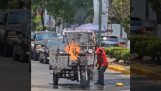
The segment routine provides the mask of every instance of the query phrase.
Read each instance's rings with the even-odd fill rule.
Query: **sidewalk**
[[[132,62],[131,65],[132,63],[131,68],[131,72],[135,74],[143,75],[154,79],[161,80],[161,66],[157,65],[148,64],[144,64],[139,62],[134,61],[136,62]]]
[[[109,65],[108,64],[108,69],[115,71],[120,72],[126,75],[130,75],[130,66],[127,66],[119,64],[112,62],[112,60],[110,59],[108,59]]]
[[[120,72],[126,75],[130,75],[130,71],[131,73],[132,74],[136,74],[146,76],[157,80],[161,80],[161,66],[152,64],[148,64],[135,61],[132,61],[130,66],[126,66],[124,65],[118,64],[112,61],[112,59],[108,59],[109,64],[108,69],[115,71]]]

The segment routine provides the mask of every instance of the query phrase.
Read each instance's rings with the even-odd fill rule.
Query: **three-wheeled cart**
[[[80,86],[83,88],[85,88],[89,86],[90,85],[90,81],[93,77],[92,73],[92,69],[94,69],[94,59],[95,61],[94,52],[94,46],[92,42],[91,43],[92,37],[94,33],[90,31],[67,31],[65,34],[66,38],[69,41],[74,38],[79,44],[81,50],[78,56],[78,58],[77,62],[72,62],[71,59],[71,55],[65,52],[64,53],[64,49],[59,49],[59,46],[57,49],[51,56],[50,54],[49,61],[49,65],[52,67],[53,71],[53,85],[56,86],[58,85],[58,81],[60,78],[64,78],[69,79],[73,81],[77,81],[80,82]]]

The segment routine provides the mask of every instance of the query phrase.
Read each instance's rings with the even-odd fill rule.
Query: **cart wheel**
[[[53,86],[58,86],[58,74],[57,74],[53,72]]]
[[[45,64],[49,64],[49,60],[47,59],[45,59]]]
[[[90,80],[89,75],[87,80],[86,75],[86,74],[87,73],[83,72],[81,74],[80,86],[83,88],[87,88],[90,84]]]

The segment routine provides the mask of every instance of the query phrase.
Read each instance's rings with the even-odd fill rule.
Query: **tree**
[[[124,29],[127,34],[129,34],[130,30],[130,0],[110,0],[110,2],[109,2],[111,6],[110,8],[110,12],[111,12],[113,16],[111,17],[114,17],[121,25]]]
[[[148,0],[151,5],[152,9],[156,12],[157,18],[158,23],[161,24],[161,0]]]
[[[37,14],[38,12],[41,17],[41,23],[44,31],[44,17],[43,19],[44,15],[45,6],[46,2],[43,0],[31,0],[32,6],[31,4],[32,14],[32,18],[34,19],[35,18],[36,20],[37,16]],[[38,24],[33,24],[36,25]],[[34,23],[34,22],[33,21],[33,23]],[[35,25],[35,27],[36,27],[36,26]]]
[[[79,23],[84,23],[85,21],[89,21],[93,20],[91,18],[93,14],[93,10],[92,3],[93,5],[93,0],[48,0],[48,4],[46,6],[48,13],[55,18],[56,22],[57,25],[62,24],[60,23],[64,22],[68,24],[78,23],[81,24]],[[84,12],[86,12],[86,14],[82,14]],[[83,12],[82,11],[83,9]],[[80,13],[81,12],[81,15]]]
[[[8,5],[8,0],[0,0],[0,9],[7,9]]]
[[[72,3],[73,0],[48,0],[48,1],[45,7],[49,15],[54,16],[55,22],[56,20],[56,25],[59,26],[64,22],[68,24],[72,22],[73,22],[73,18],[75,13],[74,5]]]

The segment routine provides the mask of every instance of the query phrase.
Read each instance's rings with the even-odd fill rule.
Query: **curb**
[[[121,66],[115,65],[110,65],[109,64],[108,69],[115,71],[120,72],[126,75],[130,75],[130,68],[129,70]]]
[[[161,80],[161,74],[154,73],[154,71],[150,70],[141,69],[133,67],[131,67],[131,72],[135,73],[139,75],[143,75],[157,80]]]

